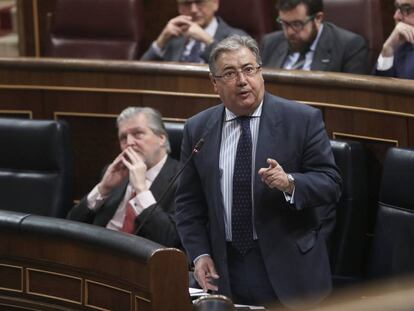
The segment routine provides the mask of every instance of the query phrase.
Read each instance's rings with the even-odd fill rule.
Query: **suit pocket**
[[[296,243],[298,247],[302,254],[304,254],[310,251],[314,246],[316,242],[317,238],[317,234],[316,230],[312,230],[300,238],[296,240]]]

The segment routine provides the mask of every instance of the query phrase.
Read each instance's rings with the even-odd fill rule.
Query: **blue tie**
[[[243,256],[253,245],[253,235],[252,212],[252,141],[250,127],[250,117],[243,116],[236,119],[240,122],[241,128],[241,133],[237,147],[237,149],[234,166],[233,181],[233,192],[232,215],[232,243],[234,248],[236,248]]]
[[[188,55],[185,55],[183,54],[180,60],[183,62],[204,63],[200,56],[201,52],[201,42],[196,40]]]

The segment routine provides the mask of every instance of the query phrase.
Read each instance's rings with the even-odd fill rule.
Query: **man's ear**
[[[323,22],[324,18],[324,14],[323,12],[320,12],[316,13],[315,17],[315,21],[318,26],[319,28],[320,26]]]
[[[218,92],[217,89],[216,82],[217,84],[216,78],[213,78],[215,77],[211,74],[213,73],[209,73],[209,77],[212,84],[215,92],[217,93]]]

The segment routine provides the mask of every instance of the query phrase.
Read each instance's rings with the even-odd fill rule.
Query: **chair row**
[[[371,248],[368,236],[368,220],[367,154],[362,144],[355,141],[344,141],[330,140],[335,160],[342,174],[343,182],[343,193],[337,207],[336,225],[329,243],[331,262],[334,283],[339,286],[357,282],[367,277],[385,276],[414,271],[414,196],[410,191],[414,182],[414,150],[398,148],[392,148],[388,151],[384,164],[377,214],[377,218],[373,241],[372,255],[366,250]],[[0,119],[0,144],[7,147],[0,157],[0,193],[2,198],[1,209],[33,214],[64,218],[73,203],[71,195],[73,163],[69,129],[63,121],[48,121],[5,119]],[[171,156],[179,160],[184,123],[165,121],[172,149]]]
[[[47,52],[46,56],[59,57],[118,59],[137,59],[146,47],[141,46],[145,27],[144,22],[145,14],[141,0],[58,0],[52,17]],[[326,20],[334,23],[341,27],[362,35],[367,40],[369,51],[369,61],[371,65],[378,56],[383,43],[383,31],[380,0],[324,0]],[[221,2],[217,14],[231,25],[244,30],[259,42],[265,34],[275,30],[275,22],[276,12],[273,1],[265,0],[226,0]],[[168,21],[159,21],[166,24]],[[248,11],[248,18],[245,17]]]

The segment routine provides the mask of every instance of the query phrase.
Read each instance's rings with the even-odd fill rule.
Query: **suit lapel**
[[[282,119],[278,110],[277,101],[269,93],[265,93],[261,116],[256,150],[255,165],[254,199],[255,205],[255,209],[260,208],[259,204],[263,191],[267,189],[267,187],[261,180],[258,173],[257,173],[260,168],[268,167],[266,160],[270,157],[278,160],[278,151],[285,147],[280,145],[280,135]]]
[[[286,40],[284,40],[274,52],[273,60],[272,62],[276,68],[282,68],[283,66],[283,64],[287,56],[289,48]]]
[[[223,199],[220,185],[221,177],[219,167],[219,159],[221,140],[223,119],[224,117],[224,106],[220,105],[215,109],[206,123],[206,126],[202,136],[206,140],[201,153],[197,156],[197,160],[201,162],[201,167],[208,168],[213,168],[215,169],[204,172],[207,187],[206,192],[211,194],[212,200],[214,200],[215,213],[217,218],[217,222],[224,235],[224,221],[223,217],[224,211]]]
[[[317,44],[313,59],[311,66],[311,70],[327,71],[329,67],[332,60],[332,48],[333,50],[332,44],[333,40],[331,31],[329,29],[327,24],[325,24],[322,31],[318,44]]]
[[[175,172],[174,168],[175,168],[173,161],[171,158],[167,157],[166,163],[165,163],[160,172],[154,180],[151,185],[150,190],[152,193],[156,201],[158,202],[162,194],[168,186],[174,176]]]

